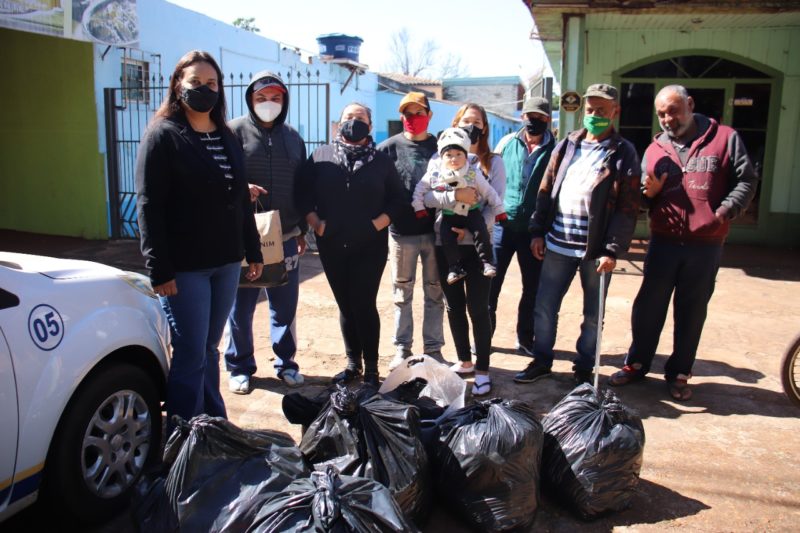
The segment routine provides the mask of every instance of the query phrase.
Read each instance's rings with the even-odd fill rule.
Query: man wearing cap
[[[537,193],[555,143],[554,137],[549,130],[550,116],[550,105],[547,99],[540,97],[529,97],[524,102],[522,112],[523,127],[517,133],[511,133],[502,138],[494,151],[502,156],[506,171],[506,186],[504,200],[505,211],[508,217],[504,223],[495,225],[493,229],[493,248],[497,269],[497,275],[492,282],[489,303],[493,332],[497,326],[496,315],[499,296],[508,267],[516,252],[522,280],[522,293],[519,300],[516,330],[517,339],[516,347],[519,352],[529,356],[533,356],[534,320],[534,309],[542,262],[534,257],[530,247],[532,238],[528,225],[535,207]]]
[[[618,89],[606,84],[594,84],[589,87],[584,96],[584,128],[571,133],[555,147],[538,192],[535,211],[530,223],[532,236],[531,247],[534,256],[543,261],[535,308],[533,361],[513,379],[519,383],[530,383],[551,374],[559,311],[563,298],[578,270],[583,291],[583,321],[576,347],[577,355],[573,362],[573,376],[576,384],[590,382],[594,365],[599,318],[599,299],[600,275],[613,272],[619,254],[627,250],[633,233],[639,206],[639,162],[634,146],[616,132],[612,123],[619,113]]]
[[[394,162],[405,189],[407,208],[392,220],[389,233],[390,259],[395,309],[395,332],[393,337],[396,353],[389,366],[390,370],[400,365],[404,359],[412,354],[414,327],[412,311],[412,302],[418,259],[422,264],[422,276],[424,300],[422,330],[424,353],[441,360],[441,349],[444,344],[443,322],[444,308],[443,296],[435,256],[434,215],[417,218],[411,204],[412,196],[417,183],[424,174],[431,156],[437,152],[437,139],[427,131],[432,114],[427,97],[422,92],[408,92],[400,102],[399,109],[404,131],[380,143],[377,148],[387,154]]]
[[[660,90],[655,99],[656,113],[664,133],[658,135],[646,150],[642,163],[644,200],[649,208],[651,236],[644,265],[644,277],[632,309],[632,340],[623,368],[608,379],[609,386],[621,386],[643,379],[650,370],[673,292],[674,337],[673,350],[664,367],[669,394],[677,401],[690,400],[692,392],[688,385],[721,258],[722,247],[732,219],[744,212],[755,195],[758,179],[740,137],[736,131],[700,114],[693,114],[694,101],[683,86],[669,85]]]
[[[291,387],[301,386],[304,380],[294,359],[297,348],[296,326],[295,322],[299,291],[299,256],[304,253],[306,245],[304,237],[306,226],[295,205],[294,197],[297,168],[307,159],[305,143],[295,129],[285,123],[289,105],[289,96],[285,85],[277,75],[266,71],[256,74],[246,90],[245,98],[250,113],[232,120],[228,125],[243,145],[247,177],[255,210],[279,210],[283,238],[283,251],[289,280],[286,285],[266,289],[270,312],[270,339],[276,356],[274,366],[278,377]],[[232,393],[245,394],[250,393],[250,378],[256,371],[253,337],[253,316],[262,288],[239,288],[228,322],[228,331],[225,354],[226,368],[230,372],[229,389]]]

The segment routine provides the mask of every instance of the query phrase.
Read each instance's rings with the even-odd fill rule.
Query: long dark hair
[[[483,121],[484,127],[482,134],[477,144],[477,154],[481,168],[488,180],[492,165],[491,161],[493,156],[488,144],[489,132],[489,126],[487,114],[484,108],[478,104],[474,103],[466,103],[458,109],[452,123],[452,127],[457,127],[464,114],[470,109],[474,109],[480,113]]]
[[[218,99],[216,104],[210,112],[210,117],[218,128],[226,128],[226,104],[223,86],[224,81],[222,72],[216,61],[208,52],[197,50],[192,50],[180,58],[170,78],[167,97],[155,113],[155,119],[170,118],[183,114],[183,110],[180,103],[179,94],[179,86],[185,69],[196,63],[204,62],[212,66],[216,72],[218,80]]]

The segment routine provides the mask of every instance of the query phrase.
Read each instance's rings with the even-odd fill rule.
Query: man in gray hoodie
[[[305,221],[298,215],[294,200],[294,192],[297,168],[307,159],[305,143],[296,130],[285,123],[289,105],[289,96],[286,86],[278,76],[264,70],[254,76],[245,93],[249,113],[230,121],[228,125],[241,142],[245,156],[245,164],[251,199],[256,210],[279,210],[283,236],[283,249],[289,281],[286,285],[265,289],[270,309],[270,337],[276,358],[274,364],[278,377],[290,386],[301,386],[304,380],[294,359],[297,347],[296,327],[295,323],[299,289],[299,256],[305,252]],[[229,391],[239,394],[250,393],[250,378],[256,371],[253,337],[253,318],[261,288],[239,288],[228,322],[228,332],[225,354],[226,368],[230,372]]]

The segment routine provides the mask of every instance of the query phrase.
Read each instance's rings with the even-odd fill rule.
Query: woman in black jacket
[[[137,206],[142,252],[146,259],[154,292],[159,296],[172,329],[172,360],[168,377],[166,406],[169,424],[174,413],[187,420],[201,413],[225,417],[226,409],[219,388],[219,353],[217,349],[237,288],[242,258],[246,256],[249,267],[246,277],[254,279],[261,275],[262,263],[259,237],[250,205],[241,146],[225,124],[225,101],[222,86],[222,74],[215,60],[207,52],[191,51],[180,59],[171,78],[168,96],[145,133],[139,148],[136,170]]]
[[[385,153],[375,150],[375,145],[369,134],[371,127],[371,112],[366,106],[354,103],[345,107],[340,120],[339,130],[333,143],[319,147],[312,155],[302,171],[298,192],[298,206],[316,235],[321,262],[340,311],[340,323],[348,359],[347,368],[332,378],[337,382],[349,382],[364,372],[364,383],[379,384],[378,351],[380,331],[380,321],[376,305],[377,293],[388,255],[388,227],[392,219],[404,205],[405,194],[394,164]]]

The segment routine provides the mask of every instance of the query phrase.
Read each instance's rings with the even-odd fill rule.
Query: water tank
[[[341,34],[327,34],[316,38],[320,48],[320,55],[323,57],[338,59],[349,59],[358,62],[360,47],[363,41],[360,37]]]

